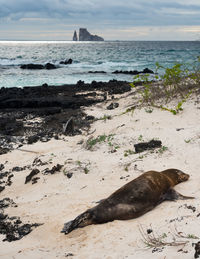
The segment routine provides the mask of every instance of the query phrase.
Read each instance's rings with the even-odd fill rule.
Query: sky
[[[105,40],[200,40],[200,0],[38,0],[0,0],[0,40],[71,40],[73,35],[74,30],[78,30],[80,27],[87,28],[90,33],[104,37]]]

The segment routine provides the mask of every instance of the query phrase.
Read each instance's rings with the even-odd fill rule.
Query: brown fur
[[[79,227],[83,227],[92,224],[97,224],[104,223],[115,220],[123,220],[132,219],[140,216],[154,208],[158,204],[165,200],[188,199],[193,197],[186,197],[176,192],[172,187],[179,183],[189,180],[189,175],[182,172],[182,171],[175,169],[169,169],[161,172],[149,171],[145,173],[128,183],[123,186],[112,194],[106,199],[101,201],[98,205],[86,211],[73,220],[65,224],[62,231],[66,234]]]

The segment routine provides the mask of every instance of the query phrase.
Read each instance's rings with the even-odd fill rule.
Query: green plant
[[[128,157],[126,156],[134,154],[136,153],[134,151],[129,149],[130,150],[125,150],[124,153],[124,157]]]
[[[78,161],[73,161],[69,163],[73,165],[71,168],[66,168],[66,166],[63,170],[63,174],[66,175],[69,173],[73,173],[77,171],[81,171],[85,173],[86,174],[90,173],[89,172],[89,168],[91,164],[89,161],[84,161],[76,160]]]
[[[149,79],[150,75],[148,74],[139,74],[134,76],[134,82],[129,84],[133,87],[137,87],[136,86],[137,83],[141,83],[142,81],[144,88],[140,93],[142,97],[141,101],[144,102],[149,102],[151,99],[151,88],[150,90],[151,86],[151,80]]]
[[[190,143],[191,141],[191,139],[187,139],[189,140],[185,140],[184,139],[185,143]]]
[[[173,110],[173,108],[170,109],[161,105],[160,108],[164,110],[168,111],[175,115],[180,111],[184,110],[183,109],[182,107],[183,103],[187,102],[186,101],[192,93],[192,91],[189,91],[184,98],[180,101],[178,103]]]
[[[128,166],[125,166],[124,170],[127,172],[128,172]]]
[[[120,147],[121,146],[118,145],[114,146],[114,149],[119,149]]]
[[[153,109],[149,108],[147,109],[146,107],[145,112],[148,113],[152,113],[153,111]]]
[[[192,239],[199,239],[199,237],[198,237],[193,234],[189,234],[188,233],[187,238]]]
[[[88,149],[90,149],[95,145],[98,143],[103,142],[101,141],[105,141],[107,136],[104,134],[105,135],[101,135],[96,138],[89,139],[87,142]]]
[[[133,114],[134,111],[136,107],[134,106],[131,107],[126,109],[126,111],[122,113],[122,115],[130,112]]]
[[[68,172],[66,168],[63,169],[63,174],[66,175],[67,175]]]
[[[165,234],[164,232],[161,237],[164,238],[168,237],[167,236],[166,232]]]
[[[89,173],[89,169],[86,167],[84,167],[84,173],[87,174]]]
[[[106,122],[106,120],[111,120],[112,118],[112,116],[110,115],[103,115],[105,116],[95,119],[98,120],[104,120],[102,121]]]
[[[169,149],[167,148],[169,147],[164,146],[162,146],[159,150],[158,148],[158,152],[161,154],[165,153],[163,152]]]
[[[143,136],[141,135],[138,137],[138,141],[142,141],[143,140]]]
[[[81,166],[81,161],[77,160],[76,162],[78,166]]]
[[[90,150],[98,143],[101,143],[107,141],[108,141],[108,145],[111,147],[113,147],[112,141],[113,141],[114,134],[111,134],[107,136],[108,135],[102,134],[104,135],[100,135],[96,138],[92,138],[88,139],[88,141],[86,143],[86,147],[89,151]]]
[[[169,68],[166,68],[158,63],[156,63],[156,72],[154,75],[154,80],[162,80],[162,85],[157,83],[158,84],[153,84],[148,74],[144,75],[140,74],[135,76],[133,79],[133,83],[129,84],[133,87],[135,87],[137,82],[143,82],[143,89],[138,91],[141,97],[141,103],[146,103],[150,106],[160,108],[164,110],[168,111],[175,115],[179,112],[183,110],[183,103],[185,103],[192,93],[192,89],[199,88],[200,82],[200,57],[193,65],[189,64],[190,65],[178,63]],[[177,104],[172,108],[167,105],[171,100],[176,98]],[[162,75],[158,76],[157,73],[160,69],[165,72]],[[160,97],[163,99],[162,103],[165,103],[165,105],[157,103]],[[151,78],[153,77],[151,74]],[[190,69],[187,68],[190,67]]]

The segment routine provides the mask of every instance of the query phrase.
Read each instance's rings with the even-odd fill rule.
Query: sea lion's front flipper
[[[101,203],[101,202],[105,201],[105,199],[101,199],[101,200],[94,202],[97,204]]]
[[[172,201],[179,200],[194,199],[194,197],[186,196],[184,196],[173,189],[171,188],[163,195],[162,199],[163,201],[166,200]]]

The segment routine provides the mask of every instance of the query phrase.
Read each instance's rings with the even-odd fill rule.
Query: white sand
[[[25,177],[30,173],[29,169],[14,173],[13,184],[0,193],[1,199],[8,197],[18,204],[18,208],[10,207],[4,211],[10,216],[19,216],[24,223],[45,223],[17,242],[0,242],[0,258],[6,259],[11,258],[41,259],[46,258],[90,258],[95,259],[108,258],[135,258],[140,259],[145,258],[194,258],[194,248],[191,243],[199,241],[194,239],[177,237],[175,235],[176,230],[186,236],[193,235],[200,237],[200,217],[196,217],[200,211],[199,207],[200,183],[200,162],[199,158],[200,150],[200,104],[195,104],[196,98],[191,98],[183,106],[184,110],[179,115],[174,115],[169,112],[153,109],[153,113],[147,113],[143,108],[122,115],[129,105],[134,104],[134,95],[126,94],[119,101],[119,108],[111,111],[105,110],[109,102],[87,108],[85,112],[96,117],[102,117],[106,114],[113,116],[111,120],[98,120],[92,126],[90,132],[95,131],[92,136],[96,137],[103,134],[114,134],[110,144],[106,141],[95,145],[93,150],[85,150],[85,142],[91,135],[81,135],[73,137],[65,137],[65,141],[61,140],[52,140],[47,143],[40,143],[24,146],[23,149],[39,152],[37,154],[15,150],[7,154],[0,156],[0,163],[7,161],[6,169],[11,169],[15,166],[30,165],[37,156],[43,161],[52,161],[52,164],[36,167],[41,171],[46,168],[50,168],[58,163],[64,165],[62,172],[51,175],[38,174],[39,180],[34,186],[30,183],[24,184]],[[90,207],[95,206],[95,202],[108,196],[115,190],[138,176],[143,172],[150,170],[162,171],[168,168],[177,168],[191,175],[189,181],[176,186],[176,190],[185,195],[193,196],[197,199],[173,202],[166,201],[140,218],[126,221],[115,221],[100,225],[93,225],[74,231],[67,235],[60,233],[64,223],[72,219]],[[140,225],[146,234],[147,228],[153,228],[155,235],[168,235],[163,240],[172,241],[174,236],[179,241],[189,241],[185,246],[165,247],[159,252],[152,253],[152,248],[148,249],[142,241],[142,237],[139,229]],[[158,149],[153,152],[144,152],[140,154],[130,154],[125,157],[125,150],[134,150],[133,144],[143,141],[148,141],[154,138],[160,139],[167,150],[159,153]],[[185,207],[185,204],[195,206],[197,211],[193,212]],[[73,172],[72,178],[68,179],[64,172]],[[111,152],[116,146],[120,146],[115,153]],[[82,140],[84,144],[76,144]],[[4,238],[1,234],[0,241]],[[178,128],[183,130],[177,131]]]

